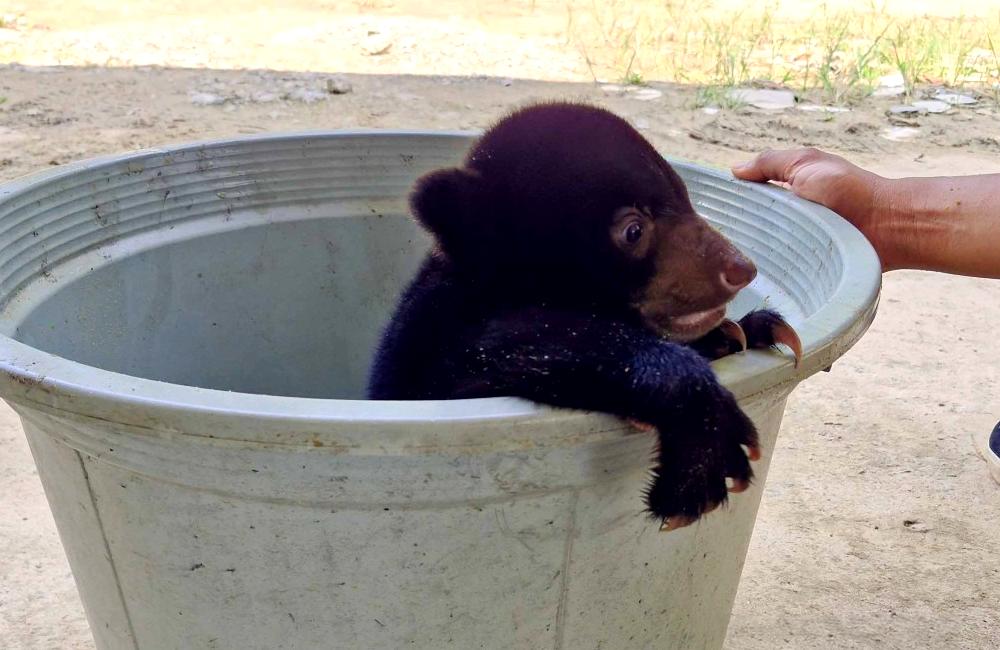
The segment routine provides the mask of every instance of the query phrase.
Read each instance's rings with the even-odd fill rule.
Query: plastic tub
[[[725,632],[786,397],[799,380],[829,365],[861,336],[873,317],[880,285],[878,260],[858,232],[830,213],[773,188],[736,183],[721,173],[678,162],[698,208],[755,259],[761,275],[732,306],[736,315],[765,302],[784,311],[802,338],[806,355],[796,370],[787,354],[755,352],[718,361],[715,368],[759,426],[766,458],[756,465],[757,485],[693,527],[664,535],[640,513],[653,439],[605,416],[544,408],[514,398],[439,402],[368,402],[361,399],[372,348],[400,290],[422,258],[428,240],[406,215],[405,196],[419,173],[458,161],[470,143],[470,134],[341,132],[258,137],[155,150],[69,165],[5,185],[0,198],[0,393],[20,415],[95,637],[101,650],[132,648],[719,648]]]

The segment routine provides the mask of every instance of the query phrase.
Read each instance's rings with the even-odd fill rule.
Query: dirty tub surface
[[[639,512],[654,439],[606,416],[544,408],[516,399],[373,403],[361,400],[370,357],[382,326],[429,243],[406,214],[405,195],[419,173],[459,161],[471,141],[469,133],[340,132],[257,137],[161,149],[68,165],[0,187],[0,394],[18,411],[99,648],[703,648],[721,647],[786,397],[799,380],[829,365],[858,339],[873,318],[880,282],[878,261],[859,233],[831,213],[774,188],[736,183],[720,172],[677,162],[697,208],[755,260],[761,275],[733,304],[733,315],[765,303],[784,311],[801,335],[806,355],[796,370],[787,355],[758,351],[720,360],[714,367],[759,427],[765,452],[755,487],[697,525],[664,536]]]

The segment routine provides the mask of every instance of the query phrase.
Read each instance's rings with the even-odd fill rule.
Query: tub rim
[[[361,449],[388,451],[440,445],[459,447],[489,445],[485,436],[496,437],[497,427],[527,426],[534,438],[523,445],[544,446],[548,436],[561,439],[578,437],[581,417],[601,432],[608,430],[606,416],[555,409],[516,398],[410,401],[374,401],[354,399],[324,399],[252,394],[175,384],[119,373],[62,358],[0,335],[0,396],[17,405],[113,423],[138,431],[167,432],[237,441],[294,444],[306,443],[346,451]],[[829,365],[859,339],[874,318],[881,286],[881,265],[871,245],[855,227],[831,211],[774,186],[738,181],[722,169],[664,156],[673,166],[722,182],[741,195],[766,196],[774,205],[787,206],[826,232],[844,261],[838,286],[824,304],[796,327],[803,344],[803,362],[795,369],[788,354],[756,351],[720,359],[712,364],[721,382],[742,400],[782,386],[790,386]],[[198,141],[85,159],[24,176],[0,185],[0,204],[14,199],[23,192],[84,170],[115,167],[170,154],[253,143],[356,137],[476,138],[481,132],[383,129],[345,129],[269,133]],[[380,441],[371,440],[372,432],[386,434]]]

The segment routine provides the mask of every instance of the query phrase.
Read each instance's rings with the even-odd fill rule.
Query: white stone
[[[910,139],[920,134],[921,132],[919,128],[898,126],[895,126],[884,129],[880,136],[886,139],[894,141],[901,141]]]
[[[793,92],[785,90],[779,90],[744,88],[737,88],[729,91],[728,95],[733,100],[766,110],[781,110],[794,107],[795,103],[795,96]]]
[[[306,103],[313,103],[325,100],[327,99],[327,93],[309,88],[295,88],[288,93],[287,98],[291,100]]]
[[[958,93],[943,91],[939,91],[934,95],[934,99],[953,105],[969,105],[977,103],[977,99],[971,96]]]
[[[189,92],[189,100],[192,104],[201,106],[220,105],[226,102],[226,98],[218,94],[206,92]]]
[[[877,83],[877,88],[873,91],[872,95],[876,97],[891,97],[901,95],[905,93],[905,81],[901,73],[897,73],[886,75],[880,78]]]
[[[915,102],[911,105],[922,111],[930,113],[943,113],[951,109],[951,105],[943,101],[935,100],[920,100]]]
[[[650,88],[640,88],[629,93],[632,98],[643,101],[648,101],[657,99],[662,97],[662,91]]]
[[[903,95],[906,89],[902,86],[892,86],[890,87],[881,87],[873,91],[872,96],[875,97],[891,97]]]

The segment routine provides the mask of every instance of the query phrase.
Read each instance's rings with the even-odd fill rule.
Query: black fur
[[[665,227],[694,213],[681,179],[637,132],[616,116],[591,106],[556,104],[527,108],[500,122],[473,148],[463,168],[435,172],[418,181],[411,203],[415,215],[435,236],[438,244],[404,294],[375,358],[369,389],[370,399],[409,400],[517,396],[556,406],[606,412],[656,425],[660,447],[646,503],[652,516],[663,519],[675,516],[694,519],[727,499],[726,477],[748,484],[753,474],[743,446],[756,449],[757,433],[728,390],[718,383],[705,357],[688,345],[663,339],[634,308],[637,294],[652,281],[652,261],[625,259],[607,239],[611,215],[621,206],[643,206]],[[698,307],[701,296],[689,295],[686,304]]]

